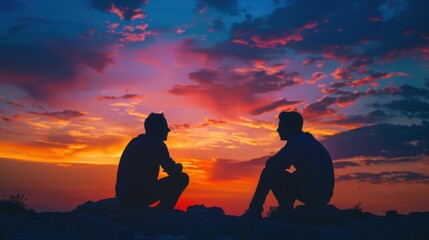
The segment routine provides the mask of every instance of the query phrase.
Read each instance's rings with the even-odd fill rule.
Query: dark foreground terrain
[[[220,208],[207,208],[202,205],[192,206],[185,212],[176,210],[172,211],[165,211],[155,208],[123,208],[117,205],[114,199],[100,201],[96,203],[88,202],[78,207],[74,211],[61,213],[36,213],[31,211],[5,212],[0,213],[0,239],[215,239],[219,240],[240,239],[357,239],[429,239],[429,212],[423,213],[412,213],[408,215],[399,215],[393,212],[385,216],[379,216],[354,210],[338,210],[326,218],[306,213],[295,219],[277,220],[266,218],[259,220],[242,219],[235,216],[226,216]]]

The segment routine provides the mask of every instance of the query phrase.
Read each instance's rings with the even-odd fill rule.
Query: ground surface
[[[235,216],[224,215],[220,208],[206,208],[202,206],[191,207],[187,212],[179,211],[165,211],[155,208],[125,208],[109,204],[86,203],[72,212],[56,213],[36,213],[32,212],[0,213],[0,239],[214,239],[218,240],[237,239],[373,239],[429,239],[429,212],[423,213],[414,213],[407,215],[377,216],[367,213],[363,213],[342,211],[340,221],[329,224],[319,224],[297,223],[292,221],[274,220],[266,218],[259,220],[242,219]]]

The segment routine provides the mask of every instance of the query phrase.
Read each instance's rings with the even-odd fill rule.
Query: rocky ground
[[[118,206],[114,199],[96,202],[98,203],[88,202],[78,207],[72,212],[38,213],[30,211],[0,211],[0,239],[214,239],[218,240],[241,239],[375,239],[429,239],[429,212],[423,213],[411,213],[407,215],[399,215],[393,212],[389,213],[388,216],[379,216],[354,210],[339,210],[331,208],[316,213],[317,209],[300,209],[294,219],[282,220],[277,220],[266,218],[259,220],[242,219],[235,216],[225,215],[222,209],[216,207],[208,208],[202,205],[189,207],[187,212],[176,210],[170,211],[154,208],[145,208],[141,207],[125,208]]]

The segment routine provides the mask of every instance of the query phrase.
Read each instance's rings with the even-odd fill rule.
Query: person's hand
[[[177,172],[179,173],[183,171],[183,165],[180,163],[176,163]]]

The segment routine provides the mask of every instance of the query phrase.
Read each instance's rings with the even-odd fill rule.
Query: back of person
[[[117,196],[124,196],[138,194],[145,191],[145,188],[149,188],[158,178],[160,162],[157,160],[164,157],[160,155],[165,155],[166,147],[163,142],[154,140],[144,134],[142,134],[131,140],[125,149],[121,157],[119,166],[118,166],[116,190]]]
[[[309,133],[304,133],[293,136],[287,143],[293,145],[296,151],[296,160],[293,164],[296,170],[296,174],[304,184],[304,191],[308,192],[312,197],[317,196],[327,202],[332,197],[335,179],[334,176],[334,171],[331,157],[325,147]]]
[[[145,129],[145,133],[138,136],[130,141],[122,153],[117,172],[116,194],[121,204],[129,206],[148,206],[158,201],[158,207],[169,209],[173,209],[182,193],[189,183],[189,176],[183,172],[183,165],[174,161],[170,156],[167,146],[164,142],[168,137],[168,133],[171,131],[163,114],[155,113],[151,113],[146,119],[144,123]],[[158,179],[161,166],[168,176]]]

